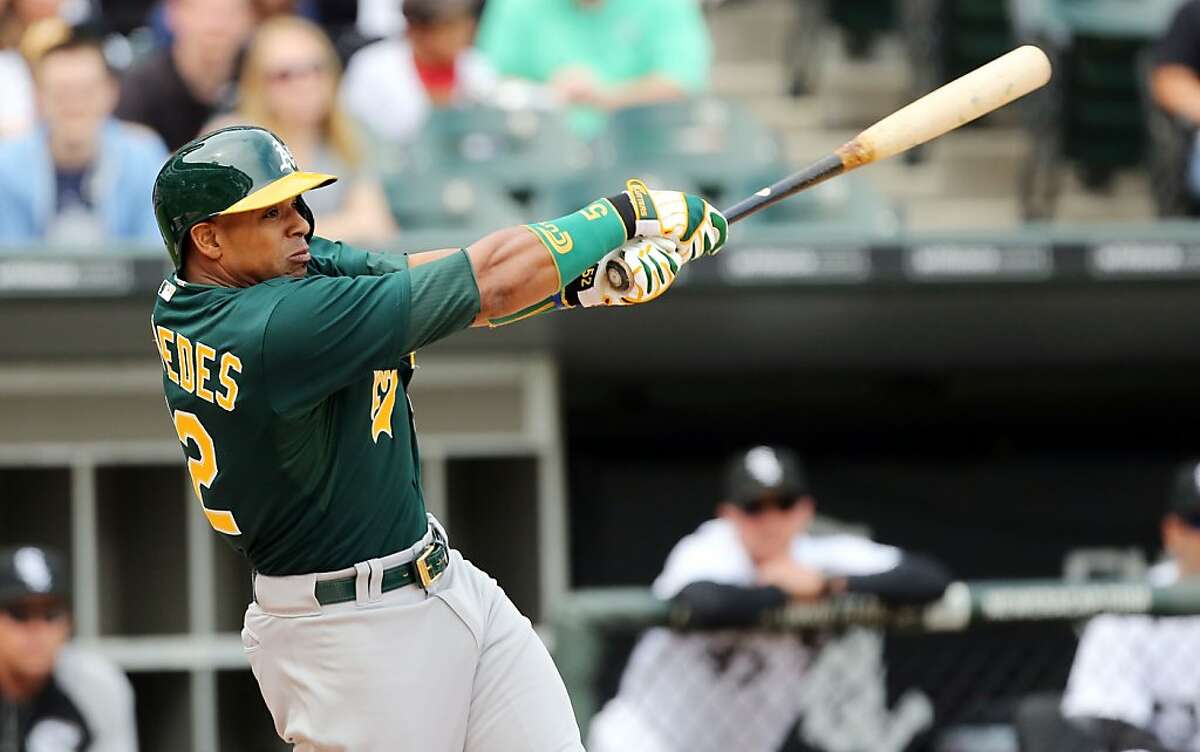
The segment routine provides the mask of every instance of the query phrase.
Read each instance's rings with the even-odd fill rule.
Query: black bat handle
[[[843,173],[845,168],[841,158],[836,153],[830,155],[740,201],[722,212],[728,222],[732,224],[793,195]]]

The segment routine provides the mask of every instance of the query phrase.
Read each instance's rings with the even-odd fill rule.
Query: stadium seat
[[[439,175],[483,176],[501,186],[519,201],[525,202],[546,183],[589,166],[592,157],[589,148],[573,137],[557,112],[511,111],[492,108],[474,107],[442,109],[434,112],[417,142],[409,151],[409,171]]]
[[[1104,186],[1118,170],[1140,166],[1144,163],[1146,134],[1144,109],[1137,76],[1138,57],[1161,34],[1179,0],[1021,0],[1015,20],[1020,38],[1042,45],[1051,56],[1056,72],[1050,86],[1035,95],[1034,103],[1025,110],[1032,114],[1028,121],[1034,144],[1020,178],[1019,192],[1026,220],[1053,216],[1061,168],[1074,165],[1087,187]]]
[[[533,205],[533,216],[542,219],[558,217],[579,209],[598,197],[612,195],[624,189],[626,179],[640,178],[650,187],[695,192],[697,187],[687,177],[677,171],[660,169],[642,170],[617,166],[613,168],[571,176],[552,183]]]
[[[400,245],[407,249],[462,245],[473,241],[487,233],[503,227],[522,223],[525,219],[521,207],[499,186],[485,178],[472,177],[399,174],[389,174],[384,177],[384,187],[390,208],[401,230]]]
[[[1007,0],[900,0],[901,26],[913,72],[912,81],[912,94],[915,99],[1009,51],[1015,46],[1009,15]],[[930,147],[924,146],[906,152],[904,158],[909,163],[921,162]]]
[[[596,148],[597,160],[608,167],[627,166],[637,175],[645,171],[678,174],[681,170],[688,181],[713,201],[722,201],[721,192],[730,180],[761,172],[765,166],[779,164],[783,151],[778,137],[742,105],[717,98],[702,98],[629,108],[614,113]]]
[[[856,0],[852,2],[829,2],[829,18],[843,30],[846,50],[853,57],[860,57],[866,54],[879,34],[896,28],[896,16],[893,0]]]
[[[791,197],[746,218],[739,233],[757,237],[777,237],[791,233],[798,237],[813,233],[853,231],[865,235],[891,235],[899,229],[901,222],[897,210],[867,179],[854,175],[837,178]],[[730,199],[722,209],[785,176],[783,172],[775,170],[761,173],[728,188]]]

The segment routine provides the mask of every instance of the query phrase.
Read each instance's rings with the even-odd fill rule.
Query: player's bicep
[[[459,250],[429,263],[414,265],[408,273],[411,279],[411,301],[405,338],[402,343],[405,352],[414,351],[453,333],[469,327],[480,311],[479,290],[470,261],[465,251]]]
[[[281,413],[313,404],[373,371],[394,368],[408,351],[403,344],[410,340],[408,331],[411,297],[409,272],[397,272],[381,276],[339,277],[321,277],[288,283],[290,287],[274,307],[263,335],[263,360],[272,408]]]

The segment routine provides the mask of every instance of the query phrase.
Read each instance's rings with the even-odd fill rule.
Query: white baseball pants
[[[432,539],[433,517],[429,534],[410,549],[339,572],[283,577],[256,577],[254,602],[247,609],[242,636],[244,648],[280,737],[301,752],[582,752],[583,748],[566,689],[543,643],[494,580],[452,550],[450,565],[428,593],[416,585],[378,592],[381,571],[416,557]],[[357,576],[358,600],[321,607],[313,594],[316,580]]]

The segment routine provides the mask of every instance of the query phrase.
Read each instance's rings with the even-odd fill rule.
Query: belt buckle
[[[431,542],[417,558],[414,563],[418,578],[423,589],[427,590],[438,580],[445,570],[440,571],[435,574],[431,572],[427,559],[436,551],[435,545]]]

